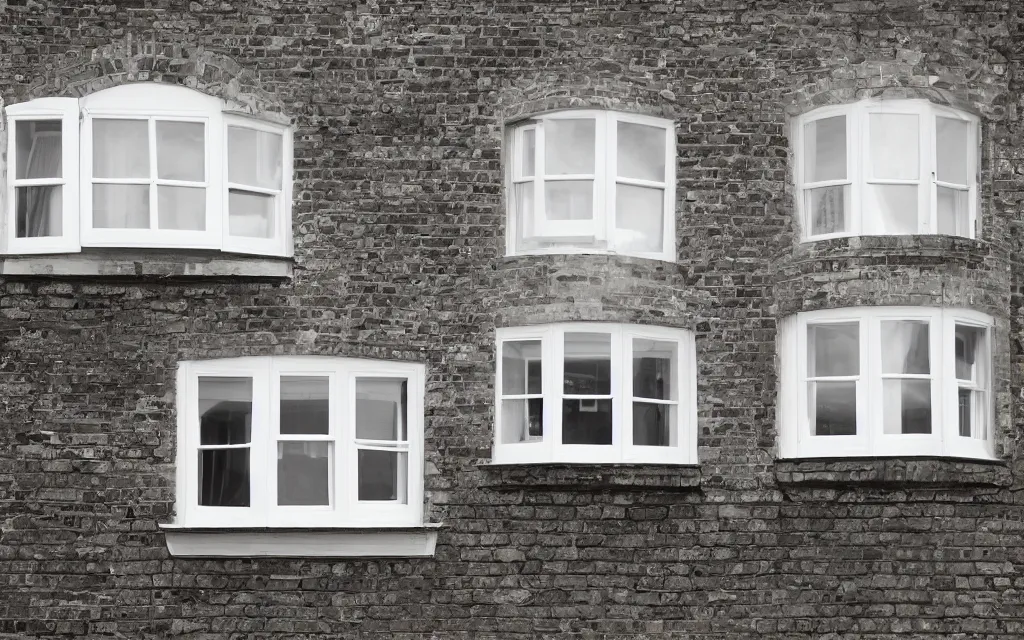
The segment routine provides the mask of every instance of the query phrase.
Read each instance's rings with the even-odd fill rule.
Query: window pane
[[[502,425],[502,443],[512,443],[539,440],[543,437],[543,399],[539,398],[531,399],[503,400],[501,421]]]
[[[62,213],[63,209],[62,194],[63,186],[36,186],[34,187],[16,187],[15,191],[16,207],[16,237],[22,238],[29,237],[60,236],[62,232]]]
[[[407,384],[405,380],[392,378],[357,378],[356,383],[356,437],[360,439],[402,441],[407,440]]]
[[[200,450],[198,471],[199,479],[199,504],[204,506],[245,507],[250,506],[250,481],[249,448],[239,448],[236,449]]]
[[[660,252],[663,248],[663,220],[664,190],[623,184],[616,184],[616,227],[615,242],[618,249],[647,252]]]
[[[231,189],[229,193],[229,232],[231,236],[265,238],[271,238],[274,234],[273,224],[275,204],[275,196],[247,192]]]
[[[931,380],[884,379],[883,384],[883,429],[885,434],[924,434],[931,433]]]
[[[843,435],[856,435],[856,382],[808,382],[809,421],[813,435],[820,436]]]
[[[848,218],[847,213],[850,209],[850,189],[848,185],[805,190],[805,206],[809,216],[810,235],[821,235],[848,231]]]
[[[280,382],[280,433],[285,435],[296,434],[308,434],[327,435],[329,431],[329,378],[308,376],[282,376]]]
[[[958,432],[961,437],[971,437],[973,424],[973,391],[966,389],[958,389]]]
[[[191,122],[158,121],[155,123],[158,178],[172,180],[205,181],[205,126],[201,123]]]
[[[160,185],[157,188],[158,206],[158,228],[173,230],[205,230],[206,212],[206,188],[176,187]]]
[[[148,120],[93,119],[93,178],[150,178]]]
[[[847,179],[847,161],[846,116],[834,116],[813,121],[804,125],[804,164],[805,169],[804,183],[843,179]]]
[[[522,177],[529,177],[534,176],[535,172],[536,149],[535,145],[536,133],[535,129],[528,129],[523,131],[523,148],[521,152],[520,163],[520,172]]]
[[[633,402],[633,444],[641,446],[678,446],[674,427],[676,423],[675,416],[677,409],[676,405],[670,405]]]
[[[612,400],[564,399],[562,409],[562,443],[567,444],[579,444],[610,445],[612,441]]]
[[[595,159],[595,121],[591,119],[553,119],[544,121],[545,133],[545,175],[588,174],[594,173]]]
[[[844,323],[840,324],[808,325],[807,353],[808,359],[808,377],[850,376],[859,374],[859,323]]]
[[[546,219],[553,220],[589,220],[593,218],[593,180],[578,181],[572,180],[570,181],[557,181],[544,183]]]
[[[93,192],[93,228],[146,229],[150,228],[149,185],[93,184],[92,188]]]
[[[15,179],[23,179],[62,178],[62,158],[61,121],[19,121],[15,124],[16,148],[16,164]]]
[[[956,325],[955,330],[955,374],[957,379],[967,381],[980,382],[977,375],[977,367],[980,353],[984,340],[984,328]]]
[[[937,232],[940,234],[970,237],[968,204],[970,192],[936,185],[937,195],[937,217],[938,227]]]
[[[541,342],[537,340],[504,342],[502,348],[502,394],[507,395],[519,395],[529,393],[541,393]]]
[[[920,178],[919,159],[920,152],[919,135],[919,117],[915,114],[874,113],[869,115],[870,145],[870,173],[874,178],[889,179],[911,179],[916,180]]]
[[[535,235],[534,199],[535,187],[534,182],[529,182],[514,184],[515,194],[515,202],[517,219],[521,238],[530,237]]]
[[[914,185],[882,185],[868,184],[865,191],[867,212],[874,214],[875,226],[870,232],[881,234],[891,234],[895,235],[910,234],[915,234],[919,233],[918,216],[918,187]]]
[[[357,459],[358,469],[358,499],[365,501],[397,501],[404,504],[408,502],[406,483],[408,459],[408,453],[373,450],[359,450]]]
[[[677,400],[675,392],[676,387],[677,343],[636,338],[632,340],[633,348],[633,393],[634,397],[668,400]]]
[[[326,442],[279,442],[277,455],[278,463],[277,475],[278,493],[278,505],[329,505],[330,469],[329,460],[331,444]]]
[[[276,190],[282,189],[283,137],[278,134],[230,125],[228,129],[228,167],[229,181],[238,184]]]
[[[662,128],[626,122],[617,122],[617,151],[616,164],[618,177],[630,178],[664,182],[666,178],[665,155],[665,146],[666,132]]]
[[[239,377],[200,377],[198,381],[198,389],[201,445],[224,445],[249,443],[251,435],[253,383],[251,378]]]
[[[605,333],[566,333],[564,347],[565,360],[564,365],[564,394],[610,395],[611,343],[610,335]]]
[[[969,123],[961,120],[940,117],[936,119],[936,149],[937,179],[944,182],[968,185],[968,158],[972,151],[968,146]]]
[[[929,359],[929,325],[927,321],[908,321],[881,321],[881,353],[883,374],[930,374]]]

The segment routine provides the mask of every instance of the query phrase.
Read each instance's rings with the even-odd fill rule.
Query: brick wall
[[[107,278],[0,278],[0,638],[602,638],[1024,638],[1024,467],[1017,449],[1024,354],[1020,221],[1024,195],[1024,17],[1014,2],[626,2],[349,2],[293,0],[156,0],[97,3],[0,0],[0,99],[5,105],[40,96],[79,95],[124,82],[146,80],[184,84],[224,98],[240,109],[295,123],[295,277],[291,280]],[[426,432],[428,517],[444,523],[433,559],[372,561],[171,559],[156,525],[169,519],[174,506],[174,370],[179,359],[272,354],[325,354],[409,360],[428,364]],[[858,304],[971,304],[995,316],[1001,338],[997,410],[1004,467],[933,461],[809,467],[775,462],[776,319],[798,310]],[[621,467],[596,475],[570,468],[537,474],[487,471],[491,438],[494,327],[573,318],[683,326],[697,332],[700,470],[673,483],[671,473]],[[787,118],[815,107],[871,95],[923,97],[973,110],[984,118],[982,239],[841,240],[801,247],[793,207]],[[677,264],[612,257],[504,257],[501,142],[504,121],[565,106],[596,106],[672,118],[677,124]]]

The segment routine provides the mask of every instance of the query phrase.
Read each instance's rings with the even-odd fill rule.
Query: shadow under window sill
[[[699,490],[701,480],[701,471],[699,465],[679,465],[644,463],[488,463],[477,465],[483,472],[482,487],[498,490],[507,489],[558,489],[579,491],[617,489],[653,489],[681,491]]]
[[[775,478],[780,487],[798,489],[851,489],[859,487],[901,490],[912,489],[951,489],[973,487],[986,487],[1005,488],[1013,483],[1012,473],[1005,462],[932,457],[898,457],[894,458],[823,458],[778,460],[775,464]]]

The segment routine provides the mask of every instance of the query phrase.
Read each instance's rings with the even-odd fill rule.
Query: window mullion
[[[150,180],[148,188],[149,204],[149,230],[154,230],[158,228],[158,213],[157,209],[158,203],[156,180],[158,175],[157,158],[156,118],[147,118],[148,127],[149,147]]]
[[[870,402],[869,400],[881,398],[882,388],[880,373],[881,369],[879,335],[880,320],[873,314],[859,320],[860,379],[857,385],[857,432],[866,444],[866,454],[875,455],[883,452],[879,450],[879,436],[881,432],[883,415],[881,401]]]
[[[545,133],[544,120],[542,119],[536,123],[535,144],[534,181],[533,186],[534,190],[533,213],[529,229],[523,224],[524,234],[537,235],[538,227],[547,228],[547,216],[544,198],[544,181],[546,169],[545,162]]]
[[[608,247],[614,250],[616,217],[617,161],[617,119],[610,114],[598,115],[595,124],[595,142],[597,146],[595,158],[595,204],[594,219],[598,233],[603,228],[604,237]],[[603,127],[604,136],[599,133]],[[599,161],[604,157],[604,162]]]
[[[545,333],[542,339],[542,350],[551,366],[547,367],[542,364],[542,387],[545,392],[545,400],[551,399],[544,404],[545,421],[551,423],[549,453],[552,459],[559,459],[562,446],[562,397],[564,373],[564,332],[559,328],[549,328]]]
[[[866,182],[868,155],[867,127],[863,124],[867,119],[865,106],[856,106],[847,113],[848,130],[847,161],[847,170],[851,185],[851,214],[850,228],[853,235],[863,235],[864,223],[863,192],[866,188]]]
[[[937,326],[938,343],[931,350],[932,355],[938,358],[935,369],[937,393],[933,392],[933,431],[940,437],[940,450],[943,455],[950,455],[954,453],[954,445],[958,431],[956,422],[958,398],[958,385],[955,368],[955,349],[948,349],[955,341],[955,319],[941,311],[936,314],[934,322]],[[938,402],[934,402],[937,394]]]
[[[617,327],[612,332],[612,344],[610,368],[612,399],[612,439],[616,446],[617,460],[627,460],[633,447],[632,426],[632,394],[628,384],[632,377],[632,360],[628,359],[631,337],[629,333]]]
[[[351,517],[351,498],[346,489],[352,486],[346,474],[352,467],[352,463],[348,458],[354,454],[354,417],[349,419],[349,407],[354,405],[347,394],[350,388],[348,371],[341,371],[334,374],[331,379],[329,401],[330,431],[334,436],[333,469],[334,509],[336,518],[342,522],[348,522]]]
[[[937,121],[935,109],[928,105],[919,116],[920,127],[919,138],[920,142],[919,157],[919,198],[918,227],[920,233],[928,234],[937,232],[937,198],[935,181],[937,177],[937,143],[935,138]]]

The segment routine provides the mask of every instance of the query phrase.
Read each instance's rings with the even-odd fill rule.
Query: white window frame
[[[618,254],[670,261],[675,261],[675,126],[672,120],[636,114],[597,110],[566,110],[539,115],[511,126],[508,135],[506,198],[508,209],[506,232],[506,255],[585,254]],[[663,243],[660,251],[646,252],[621,249],[616,246],[616,189],[619,184],[663,189],[662,233]],[[590,119],[595,121],[595,165],[593,173],[545,176],[545,122],[570,119]],[[656,181],[617,177],[617,126],[619,122],[644,125],[663,129],[665,134],[665,181]],[[544,186],[547,181],[594,180],[592,220],[564,221],[547,219],[545,209]],[[560,243],[555,246],[532,248],[520,248],[520,223],[514,185],[533,182],[534,214],[531,238],[549,238]],[[524,150],[523,133],[529,130],[535,131],[534,176],[523,176],[521,170]]]
[[[293,356],[289,357],[248,357],[179,363],[177,375],[178,400],[177,431],[177,526],[218,528],[331,527],[403,527],[423,525],[423,464],[424,366],[420,364],[317,356]],[[198,396],[199,377],[244,377],[253,379],[253,412],[250,447],[250,507],[199,506],[198,469],[199,431]],[[407,380],[407,441],[386,448],[407,452],[406,502],[358,500],[357,449],[365,446],[355,438],[355,380],[365,377]],[[276,504],[277,470],[277,441],[325,441],[332,444],[330,506],[282,506]],[[330,432],[326,435],[280,435],[280,380],[282,376],[317,376],[329,378]]]
[[[920,307],[852,307],[800,313],[786,318],[780,323],[779,352],[781,379],[778,418],[781,458],[891,456],[939,456],[995,460],[992,355],[994,323],[990,316],[973,310]],[[855,435],[813,435],[809,417],[807,332],[809,326],[847,323],[859,325],[859,374],[836,379],[857,381],[857,431]],[[980,351],[982,361],[978,366],[985,396],[985,438],[959,436],[958,381],[955,376],[954,333],[957,324],[985,329],[985,343]],[[930,434],[885,434],[883,422],[883,379],[896,377],[931,379],[932,425]],[[929,375],[882,374],[881,322],[896,320],[917,320],[927,322],[929,327]]]
[[[916,234],[937,234],[937,186],[952,188],[968,192],[967,238],[976,238],[980,232],[978,191],[980,158],[980,121],[977,116],[921,99],[893,100],[870,99],[850,104],[819,108],[795,118],[792,129],[794,146],[797,211],[803,227],[802,234],[803,241],[815,241],[833,238],[866,235],[884,235],[875,219],[876,212],[867,210],[866,193],[869,184],[918,185],[918,226]],[[870,160],[870,115],[887,113],[917,115],[919,119],[919,174],[917,178],[905,180],[874,178]],[[808,123],[837,116],[846,116],[847,175],[845,179],[810,182],[805,179],[807,167],[804,151],[804,129]],[[967,143],[967,172],[970,184],[964,186],[937,180],[936,127],[938,117],[953,119],[969,123]],[[811,213],[807,204],[809,189],[848,185],[850,190],[850,204],[846,231],[812,235]]]
[[[8,135],[6,197],[7,204],[2,227],[2,250],[4,254],[75,253],[86,247],[178,248],[217,250],[240,253],[288,257],[294,252],[291,221],[293,160],[293,128],[228,111],[224,101],[184,87],[153,82],[120,85],[80,98],[43,98],[6,107]],[[282,188],[269,190],[246,186],[243,190],[275,196],[273,231],[271,238],[256,238],[230,235],[228,221],[228,173],[227,126],[237,126],[282,135]],[[93,177],[93,121],[106,118],[141,120],[148,122],[150,177],[136,179],[105,179]],[[16,163],[14,124],[20,120],[53,120],[62,119],[63,181],[16,181],[13,176]],[[199,182],[158,179],[155,122],[162,120],[204,123],[206,136],[204,181]],[[150,229],[95,228],[91,201],[94,183],[149,185],[150,197]],[[64,184],[62,233],[59,237],[15,238],[14,188],[42,184]],[[206,212],[204,231],[157,229],[157,185],[200,187],[206,188]]]
[[[544,463],[638,463],[697,464],[696,367],[694,334],[688,330],[649,326],[585,322],[496,329],[496,359],[494,464]],[[561,408],[563,399],[574,397],[563,393],[564,365],[564,337],[566,333],[601,333],[609,335],[611,347],[611,394],[612,406],[612,443],[608,445],[562,444]],[[672,342],[677,347],[678,369],[675,392],[678,400],[664,402],[677,405],[675,432],[678,439],[677,446],[642,446],[633,444],[632,413],[633,394],[632,375],[632,342],[635,338]],[[527,340],[541,341],[542,393],[506,396],[502,392],[502,353],[505,342],[520,342]],[[502,399],[526,399],[542,396],[544,433],[541,438],[512,443],[502,443]]]

